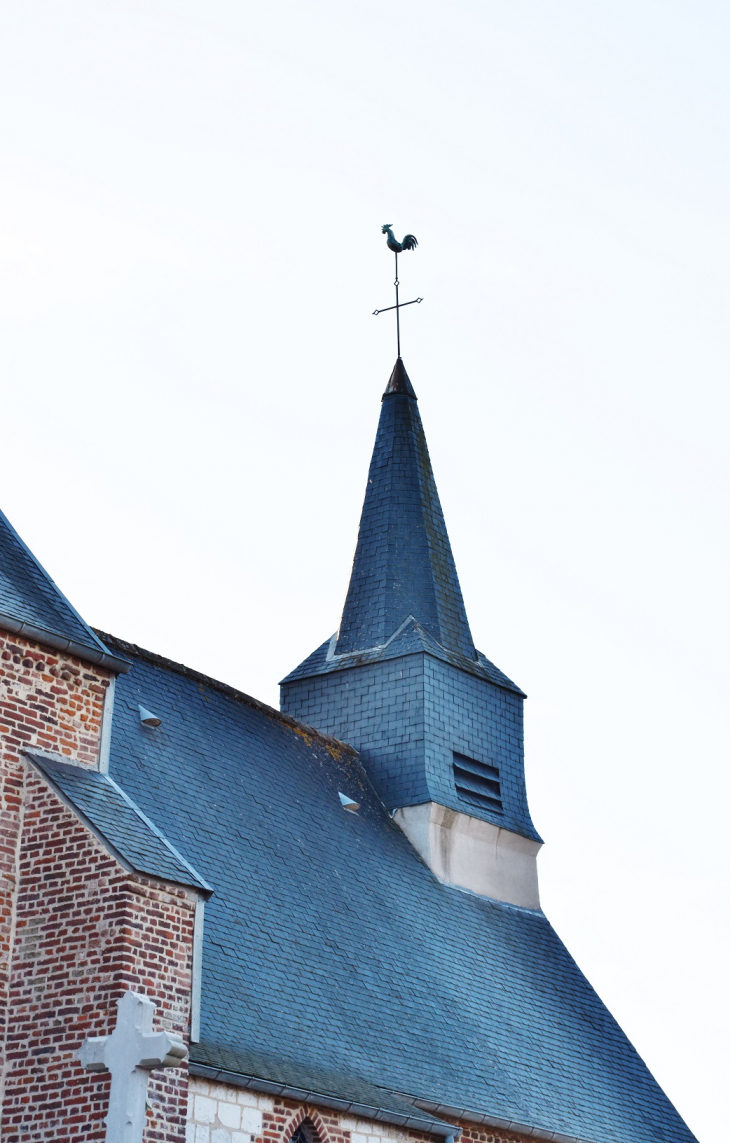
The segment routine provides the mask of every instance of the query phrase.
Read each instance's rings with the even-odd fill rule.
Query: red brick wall
[[[524,1136],[510,1131],[488,1127],[461,1121],[460,1125],[463,1129],[463,1133],[460,1138],[465,1143],[528,1143],[528,1139]]]
[[[111,674],[103,669],[0,631],[0,730],[5,751],[16,758],[22,748],[32,746],[71,757],[80,762],[96,766],[104,695]]]
[[[320,1143],[443,1143],[444,1136],[434,1136],[413,1130],[400,1128],[376,1121],[358,1120],[353,1123],[352,1116],[309,1105],[296,1105],[292,1101],[276,1099],[272,1111],[263,1113],[263,1143],[287,1143],[293,1130],[306,1118],[315,1126]],[[454,1120],[455,1131],[461,1126],[463,1134],[458,1138],[465,1143],[530,1143],[525,1136],[493,1128]]]
[[[413,1130],[404,1129],[374,1120],[356,1119],[350,1114],[278,1097],[274,1097],[196,1077],[191,1077],[188,1117],[188,1140],[192,1143],[265,1143],[288,1143],[295,1129],[306,1119],[313,1126],[319,1143],[443,1143],[443,1136],[433,1136]],[[525,1137],[514,1133],[464,1122],[453,1122],[463,1129],[462,1139],[467,1143],[530,1143]]]
[[[3,1068],[4,1045],[7,1032],[8,990],[14,922],[13,914],[17,885],[18,844],[24,808],[23,792],[25,768],[21,753],[24,748],[32,747],[67,756],[89,765],[97,764],[104,696],[110,677],[109,672],[58,652],[46,650],[37,644],[0,631],[0,1099]]]
[[[9,989],[10,1011],[2,1127],[2,1143],[73,1143],[103,1140],[109,1081],[109,1074],[85,1073],[73,1055],[87,1036],[109,1034],[115,1024],[117,999],[129,988],[141,991],[159,1005],[155,1023],[188,1038],[194,906],[193,893],[125,872],[27,762],[26,769],[15,930]],[[188,1076],[184,1068],[151,1074],[145,1143],[183,1143]]]

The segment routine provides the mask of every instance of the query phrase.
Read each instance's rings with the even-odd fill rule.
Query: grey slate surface
[[[390,810],[433,802],[539,842],[528,806],[524,777],[523,691],[474,648],[415,396],[401,362],[386,388],[366,489],[356,553],[339,631],[281,681],[281,708],[289,714],[355,746],[378,794]],[[499,782],[499,801],[471,795],[455,780],[454,752],[490,769]]]
[[[29,751],[28,756],[47,779],[103,839],[136,871],[176,883],[190,886],[208,893],[211,887],[207,883],[110,777],[87,767],[56,761]]]
[[[383,661],[360,662],[355,669],[341,670],[287,682],[281,686],[281,706],[288,714],[354,746],[371,781],[388,810],[433,802],[538,841],[527,800],[524,767],[523,704],[521,692],[495,685],[485,677],[460,669],[444,658],[423,652],[406,654]],[[457,789],[453,764],[455,751],[498,769],[501,803],[499,810],[470,799]]]
[[[333,653],[336,637],[326,641],[280,682],[282,686],[299,679],[350,669],[365,664],[385,661],[416,653],[425,652],[462,670],[526,697],[521,689],[480,652],[476,652],[477,658],[469,659],[458,653],[448,651],[439,644],[418,621],[409,616],[405,622],[383,645],[360,652],[341,654]]]
[[[308,1070],[373,1086],[598,1143],[690,1143],[693,1137],[542,914],[503,905],[439,884],[390,819],[356,757],[252,701],[114,640],[113,649],[134,659],[131,672],[118,681],[111,749],[111,774],[216,889],[206,909],[200,1044],[192,1046],[193,1062],[224,1058],[249,1068],[257,1053],[266,1052],[265,1069],[287,1083]],[[137,706],[140,702],[162,716],[162,725],[152,732],[139,725]],[[362,803],[358,816],[342,811],[338,790]]]
[[[95,659],[109,651],[76,611],[23,542],[4,514],[0,511],[0,627],[4,617],[49,633],[88,649]]]
[[[350,583],[342,615],[336,648],[338,653],[363,651],[386,641],[411,614],[444,649],[475,660],[475,652],[415,394],[402,388],[394,392],[390,383],[382,399],[381,414],[368,477]],[[401,361],[401,373],[408,379]]]

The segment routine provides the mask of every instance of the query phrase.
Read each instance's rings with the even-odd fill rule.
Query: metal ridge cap
[[[368,1119],[389,1123],[395,1126],[412,1127],[448,1138],[461,1133],[461,1129],[451,1124],[434,1119],[428,1120],[416,1115],[412,1116],[347,1099],[321,1093],[289,1084],[235,1072],[190,1060],[188,1071],[193,1075],[273,1095],[314,1103],[337,1110],[350,1112]]]
[[[210,896],[215,892],[213,888],[173,844],[152,820],[141,809],[112,777],[110,774],[97,771],[106,782],[117,792],[128,807],[184,868],[195,878],[198,888]],[[159,874],[153,874],[161,879],[166,879]]]
[[[339,632],[335,632],[322,646],[328,646],[324,660],[319,666],[311,666],[305,671],[300,670],[317,652],[311,655],[286,675],[280,682],[280,686],[296,681],[346,671],[354,668],[421,654],[425,654],[506,691],[527,699],[527,693],[506,675],[481,652],[477,650],[477,658],[473,660],[462,654],[443,647],[411,613],[385,641],[367,648],[337,653],[335,649]],[[393,641],[411,625],[426,637],[427,645],[398,652],[392,655],[385,654]]]
[[[277,720],[320,741],[326,746],[358,757],[358,751],[351,745],[324,733],[284,712],[277,709],[230,685],[194,669],[98,629],[92,629],[98,637],[116,646],[124,648],[125,653],[172,671],[184,677],[197,681],[250,706],[264,714]],[[125,668],[129,670],[131,663]]]
[[[84,661],[105,667],[116,673],[127,673],[131,666],[129,662],[104,650],[88,646],[77,641],[67,638],[25,621],[21,621],[0,613],[0,626],[14,634],[24,636],[58,650],[66,651]]]
[[[185,859],[176,850],[109,775],[72,759],[44,751],[38,747],[23,748],[22,753],[32,764],[55,794],[96,838],[101,845],[127,872],[167,884],[180,885],[193,890],[199,894],[215,892]],[[194,883],[142,868],[138,860],[125,855],[107,835],[103,827],[96,823],[84,809],[78,805],[71,795],[67,794],[52,775],[48,774],[42,764],[45,761],[70,767],[85,773],[98,775],[121,795],[125,802],[145,824],[180,860],[183,866],[191,870],[199,882]]]
[[[420,1098],[394,1091],[393,1093],[412,1102],[423,1110],[436,1114],[449,1115],[456,1119],[483,1124],[505,1130],[512,1130],[533,1138],[560,1143],[598,1143],[595,1139],[590,1140],[584,1137],[575,1136],[491,1115]]]

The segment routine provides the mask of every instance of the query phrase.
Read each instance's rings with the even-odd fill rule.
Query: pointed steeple
[[[474,647],[415,395],[402,360],[398,334],[398,356],[385,391],[361,517],[355,557],[339,630],[281,681],[281,710],[355,747],[385,805],[434,874],[444,883],[527,908],[539,908],[536,856],[541,844],[527,806],[523,758],[523,692]],[[386,307],[399,317],[397,245],[386,227],[396,254],[396,306]]]
[[[539,904],[535,858],[541,842],[530,817],[524,781],[522,718],[523,691],[474,648],[415,395],[402,360],[398,357],[384,394],[362,513],[352,573],[339,629],[281,682],[281,710],[355,747],[383,801],[436,876],[447,883],[531,909]]]
[[[369,474],[352,573],[334,653],[339,655],[371,649],[387,641],[410,615],[447,651],[475,660],[476,654],[430,461],[416,396],[402,361],[399,356],[382,399],[382,409]]]
[[[399,356],[396,361],[383,397],[392,394],[400,394],[409,396],[417,400],[416,395],[407,373],[401,357]]]

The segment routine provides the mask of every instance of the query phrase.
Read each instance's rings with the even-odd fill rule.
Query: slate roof
[[[442,648],[473,660],[476,656],[415,394],[399,357],[382,399],[381,414],[370,468],[349,589],[344,606],[336,649],[337,653],[360,652],[384,643],[410,615],[416,618]]]
[[[417,620],[410,615],[393,635],[380,646],[363,651],[344,654],[336,652],[337,640],[336,633],[282,680],[282,686],[297,679],[319,675],[423,652],[524,697],[525,693],[478,650],[474,660],[457,653],[448,651],[439,644]]]
[[[0,511],[0,626],[9,631],[58,649],[67,650],[84,660],[102,664],[115,671],[126,671],[127,663],[111,654],[94,632],[84,621],[24,543],[4,514]]]
[[[592,1143],[690,1143],[693,1137],[542,914],[501,904],[440,884],[384,810],[353,751],[226,687],[106,636],[115,653],[131,656],[134,668],[117,683],[110,763],[112,775],[173,844],[188,854],[214,891],[206,909],[200,1044],[192,1045],[192,1067],[222,1069],[297,1088],[320,1083],[347,1101],[359,1091],[382,1089],[384,1102],[396,1094]],[[161,725],[153,730],[140,726],[138,703],[161,715]],[[357,816],[343,812],[338,797],[340,791],[362,804]]]
[[[29,751],[27,755],[61,797],[72,806],[109,849],[135,871],[172,882],[193,887],[208,894],[211,890],[206,882],[111,777],[83,766],[71,764]]]

